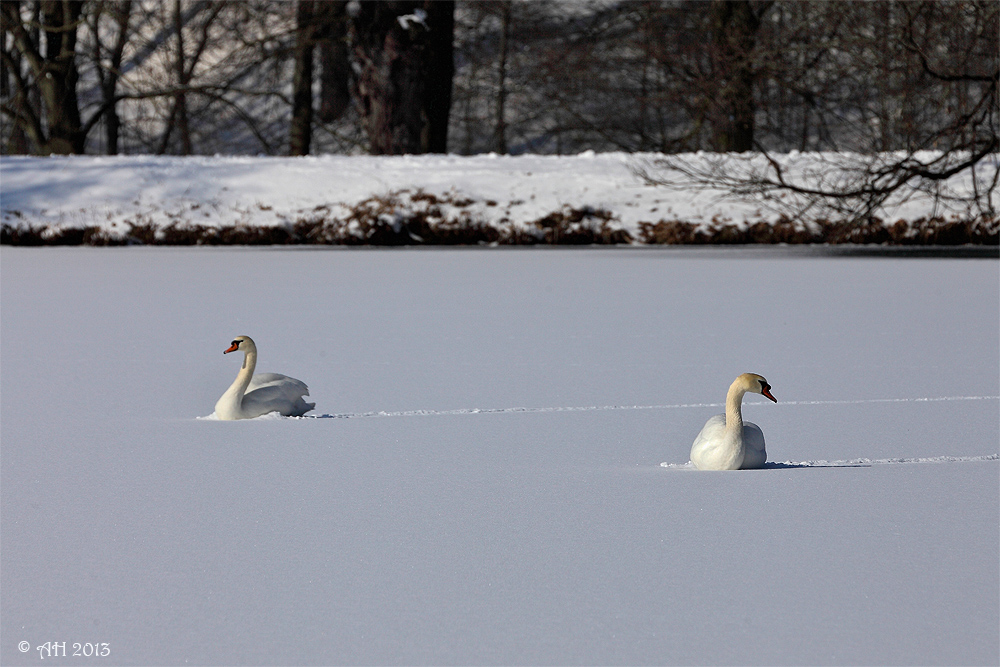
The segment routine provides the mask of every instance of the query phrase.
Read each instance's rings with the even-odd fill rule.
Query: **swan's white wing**
[[[733,445],[725,439],[725,433],[726,419],[723,413],[710,418],[696,437],[691,449],[690,459],[698,469],[729,469],[736,464],[731,461],[732,457],[731,449]]]
[[[306,403],[302,396],[309,395],[308,386],[301,381],[284,375],[272,373],[253,375],[241,405],[245,414],[261,415],[276,411],[285,416],[300,416],[314,407],[316,403]]]
[[[302,381],[282,374],[272,373],[263,373],[261,374],[255,374],[250,381],[247,391],[248,393],[256,389],[268,386],[280,386],[285,387],[290,391],[298,391],[300,396],[309,394],[307,385]]]
[[[691,449],[703,447],[719,439],[725,431],[726,419],[724,413],[710,417],[703,428],[696,437]]]

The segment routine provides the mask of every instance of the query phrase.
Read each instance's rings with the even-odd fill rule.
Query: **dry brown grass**
[[[684,245],[767,244],[871,244],[900,246],[921,245],[953,246],[958,245],[1000,245],[1000,221],[995,217],[981,217],[970,220],[935,218],[923,218],[910,222],[901,220],[889,225],[877,220],[864,225],[818,220],[810,228],[783,218],[772,224],[759,222],[744,227],[733,224],[714,224],[707,226],[681,221],[660,221],[656,223],[641,222],[638,242],[646,244]]]
[[[64,245],[116,246],[121,245],[366,245],[371,246],[572,245],[661,244],[667,245],[824,244],[935,245],[1000,245],[1000,221],[995,216],[966,219],[925,218],[909,222],[901,220],[889,225],[878,219],[862,225],[819,220],[806,224],[783,218],[774,223],[758,222],[743,226],[729,220],[715,220],[706,225],[677,220],[639,223],[639,234],[634,238],[609,210],[566,206],[527,224],[518,225],[503,216],[498,223],[488,222],[474,211],[478,205],[497,207],[496,201],[480,202],[455,196],[437,195],[418,190],[396,192],[366,199],[339,216],[331,213],[332,206],[319,206],[293,222],[275,226],[236,225],[219,227],[175,220],[161,227],[144,218],[128,224],[128,232],[111,233],[97,226],[48,228],[24,224],[1,226],[0,243],[19,246]]]

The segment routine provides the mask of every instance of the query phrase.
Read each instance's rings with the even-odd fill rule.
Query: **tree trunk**
[[[78,25],[82,10],[82,3],[67,0],[42,2],[42,21],[45,40],[45,59],[47,66],[45,73],[37,80],[47,110],[48,130],[48,145],[45,152],[61,154],[82,154],[84,150],[84,141],[76,89],[78,74],[75,57]]]
[[[175,96],[175,103],[172,118],[180,132],[181,142],[180,155],[190,155],[193,151],[188,116],[186,88],[189,82],[185,60],[184,34],[183,33],[184,23],[181,10],[181,0],[175,0],[174,22],[177,41],[177,56],[175,62],[175,69],[178,81],[178,90]]]
[[[117,84],[121,75],[121,71],[124,48],[129,36],[129,22],[133,0],[126,0],[117,7],[116,18],[118,33],[111,60],[111,69],[105,98],[112,101],[107,111],[106,133],[108,154],[115,155],[119,153],[119,136],[121,123],[117,111],[117,107],[113,100],[117,92]]]
[[[425,104],[428,129],[426,152],[435,153],[447,153],[447,140],[454,73],[454,57],[453,53],[455,0],[429,0],[424,3],[428,14],[428,40],[424,63],[424,75],[427,81]]]
[[[34,144],[36,151],[41,154],[59,154],[84,153],[85,133],[82,127],[76,88],[78,79],[76,60],[77,29],[84,4],[67,0],[50,0],[35,5],[35,17],[28,23],[22,20],[20,2],[2,2],[3,29],[9,32],[19,57],[24,59],[31,72],[31,81],[24,78],[12,67],[19,62],[5,52],[5,62],[10,67],[7,71],[17,89],[14,105],[4,104],[4,112],[14,117],[18,125]]]
[[[496,102],[496,116],[492,150],[500,154],[508,154],[506,135],[506,121],[507,75],[507,64],[512,16],[512,0],[504,0],[500,6],[500,19],[501,23],[498,64],[498,84]]]
[[[350,105],[350,80],[351,72],[347,36],[348,29],[347,2],[343,0],[329,0],[320,3],[317,9],[319,14],[317,22],[318,30],[317,39],[319,47],[321,69],[320,76],[320,101],[317,115],[321,123],[330,123],[341,117]]]
[[[354,81],[354,92],[362,122],[368,136],[371,154],[390,154],[443,152],[447,151],[447,129],[450,110],[452,78],[454,71],[452,45],[454,29],[454,2],[427,0],[423,2],[361,2],[353,18],[351,31],[353,51],[358,73]]]
[[[0,61],[0,99],[11,97],[14,86],[11,82],[11,74],[8,70],[8,62],[6,58]],[[9,53],[13,54],[12,50],[8,50],[7,42],[9,30],[6,25],[6,15],[0,15],[3,19],[3,24],[0,28],[0,53],[6,54]]]
[[[761,18],[751,5],[750,0],[713,0],[711,6],[713,76],[716,89],[710,115],[713,147],[720,152],[745,152],[753,149],[756,104],[754,99],[756,74],[754,64],[754,49]]]
[[[313,112],[312,103],[313,56],[315,41],[314,0],[298,0],[296,23],[295,64],[293,80],[292,118],[291,122],[289,154],[295,156],[309,155],[310,150]]]
[[[128,38],[128,26],[131,13],[132,0],[107,2],[96,12],[91,28],[95,36],[94,43],[94,62],[103,62],[102,43],[98,37],[101,23],[101,18],[105,11],[109,11],[117,29],[114,46],[110,50],[109,65],[106,69],[102,67],[97,68],[104,108],[98,115],[103,114],[105,130],[105,152],[109,155],[117,155],[119,151],[119,137],[121,124],[116,102],[117,86],[121,73],[123,54]],[[88,127],[97,123],[98,117],[93,117],[84,126]]]

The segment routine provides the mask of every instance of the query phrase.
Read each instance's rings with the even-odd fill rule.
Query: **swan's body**
[[[748,392],[761,394],[773,401],[777,402],[770,392],[770,386],[764,378],[756,374],[746,373],[739,376],[732,384],[727,394],[726,413],[711,417],[696,438],[692,446],[690,458],[695,467],[701,470],[730,470],[760,468],[766,461],[765,440],[761,429],[756,425],[742,420],[741,407],[744,394]]]
[[[273,412],[277,412],[285,416],[300,416],[315,407],[315,403],[307,403],[302,397],[309,395],[308,387],[301,381],[281,374],[269,373],[254,375],[257,358],[257,351],[253,340],[247,336],[237,336],[224,354],[242,350],[245,355],[242,367],[235,381],[216,403],[215,414],[221,420],[249,419]]]

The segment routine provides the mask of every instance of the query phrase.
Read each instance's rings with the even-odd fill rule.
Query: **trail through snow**
[[[342,418],[433,416],[469,415],[478,414],[573,412],[608,411],[613,410],[647,410],[693,408],[724,407],[725,403],[690,403],[686,404],[581,406],[542,407],[476,408],[464,408],[445,410],[376,411],[360,413],[347,413],[308,415],[293,418],[300,419],[317,419]],[[894,398],[839,400],[780,401],[777,405],[784,406],[811,405],[835,405],[897,403],[910,403],[955,401],[1000,400],[1000,396],[947,396],[943,397]],[[212,418],[211,414],[203,419]]]
[[[297,417],[281,417],[273,413],[257,419],[336,419],[378,417],[451,416],[460,415],[577,412],[624,410],[642,410],[723,407],[725,403],[692,403],[686,404],[652,405],[643,406],[635,405],[539,407],[483,408],[474,408],[443,410],[424,410],[308,415]],[[763,469],[781,469],[815,467],[869,467],[875,465],[915,463],[944,463],[993,461],[1000,460],[1000,453],[975,456],[952,456],[885,458],[880,459],[858,458],[843,460],[826,460],[767,462]],[[940,397],[885,398],[873,399],[784,401],[777,404],[783,406],[822,405],[845,405],[891,403],[913,403],[959,401],[1000,401],[1000,396],[945,396]],[[683,463],[662,462],[659,466],[670,469],[696,470],[690,462]],[[213,415],[199,419],[213,419]]]
[[[870,467],[874,465],[919,463],[943,463],[1000,461],[1000,454],[991,454],[978,456],[947,456],[879,459],[861,458],[845,460],[832,460],[767,462],[763,469],[780,469],[814,467]],[[664,462],[660,464],[662,468],[692,470],[696,470],[690,461],[684,464]]]

